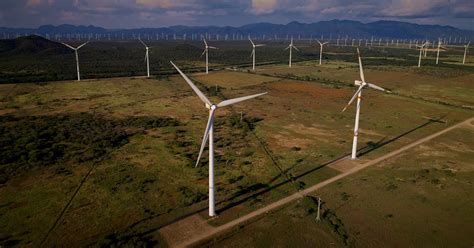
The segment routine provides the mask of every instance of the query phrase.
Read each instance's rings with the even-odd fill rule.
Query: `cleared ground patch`
[[[207,75],[205,74],[201,74],[193,77],[198,81],[209,86],[210,87],[215,86],[227,88],[231,89],[234,88],[240,88],[250,86],[257,85],[277,80],[279,80],[274,78],[258,75],[252,75],[247,73],[227,71],[217,71],[219,72],[214,72]]]

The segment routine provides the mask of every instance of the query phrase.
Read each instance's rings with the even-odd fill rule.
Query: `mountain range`
[[[227,26],[223,27],[213,26],[173,26],[161,28],[114,29],[106,29],[101,27],[91,26],[78,26],[66,24],[57,26],[49,25],[42,26],[38,28],[16,28],[0,27],[0,38],[10,38],[32,34],[37,34],[43,36],[72,35],[107,36],[118,38],[143,37],[162,38],[169,36],[189,37],[208,34],[214,37],[218,35],[223,38],[227,35],[230,40],[233,37],[245,37],[249,35],[253,37],[279,38],[280,39],[292,36],[296,38],[320,38],[322,35],[324,39],[330,38],[335,39],[339,37],[364,38],[417,39],[427,39],[450,38],[454,41],[461,43],[474,39],[474,31],[459,29],[451,26],[431,25],[422,25],[404,22],[392,21],[379,21],[368,23],[362,23],[357,21],[343,20],[331,20],[312,23],[291,22],[287,24],[257,23],[236,27]]]

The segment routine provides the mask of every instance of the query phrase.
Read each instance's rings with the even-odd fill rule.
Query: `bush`
[[[99,115],[80,113],[78,114],[50,116],[37,116],[17,117],[10,115],[0,116],[0,175],[4,178],[23,169],[51,166],[55,164],[68,162],[79,163],[101,159],[111,151],[128,143],[130,136],[142,132],[146,129],[179,125],[178,121],[170,118],[148,117],[132,117],[124,119],[109,119]]]

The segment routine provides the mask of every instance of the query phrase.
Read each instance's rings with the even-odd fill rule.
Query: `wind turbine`
[[[427,57],[427,53],[429,48],[429,45],[432,43],[430,41],[426,41],[425,44],[424,53],[424,57]]]
[[[294,47],[293,40],[293,36],[291,39],[291,42],[288,47],[283,50],[288,50],[288,48],[290,52],[289,57],[289,66],[291,69],[292,65],[292,50],[293,48],[297,50],[298,52],[299,50],[295,45]]]
[[[194,84],[174,63],[170,61],[170,62],[176,69],[201,100],[204,102],[206,108],[209,109],[209,116],[201,146],[199,155],[195,166],[197,167],[199,163],[201,157],[205,146],[209,139],[209,216],[216,216],[215,208],[214,169],[214,115],[216,110],[220,108],[238,103],[247,100],[266,94],[268,92],[248,96],[225,100],[217,104],[213,104]]]
[[[440,50],[441,48],[445,49],[446,48],[441,46],[442,42],[440,39],[438,42],[437,53],[436,64],[437,66],[439,62],[439,58]]]
[[[253,58],[253,70],[255,70],[255,66],[256,54],[255,55],[256,47],[266,46],[264,45],[266,44],[256,44],[252,41],[250,37],[249,36],[249,40],[251,43],[253,48],[252,51],[251,55]]]
[[[317,41],[320,45],[320,59],[319,63],[321,66],[322,62],[322,58],[323,46],[329,42],[327,42],[321,43],[318,39]]]
[[[360,70],[360,79],[362,80],[355,80],[355,85],[360,86],[348,103],[344,108],[342,111],[343,112],[351,105],[353,101],[357,98],[356,114],[355,119],[354,133],[352,150],[351,159],[356,159],[357,157],[357,145],[359,125],[359,121],[361,102],[361,95],[362,91],[366,86],[370,88],[385,92],[390,92],[374,84],[368,83],[365,80],[363,69],[362,62],[360,55],[359,49],[357,48],[358,57]]]
[[[463,60],[463,64],[465,64],[466,57],[467,53],[470,43],[470,41],[468,44],[464,45],[465,48]]]
[[[78,54],[78,50],[84,46],[88,43],[90,42],[88,41],[84,43],[76,48],[72,47],[72,46],[65,43],[62,43],[62,44],[75,51],[76,60],[77,70],[77,80],[80,81],[81,81],[80,74],[79,59]]]
[[[203,39],[203,40],[205,44],[205,48],[202,54],[201,53],[201,58],[205,53],[206,57],[206,74],[208,74],[208,53],[209,49],[219,49],[217,48],[212,46],[208,46],[208,45],[205,39]]]
[[[149,56],[149,48],[151,48],[147,46],[141,39],[140,37],[139,40],[139,41],[144,45],[146,49],[145,60],[147,64],[147,77],[150,78],[150,71]]]
[[[418,68],[421,67],[421,62],[422,54],[424,50],[424,46],[427,45],[427,42],[424,42],[424,43],[420,45],[417,45],[415,46],[420,48],[420,51],[418,64]]]

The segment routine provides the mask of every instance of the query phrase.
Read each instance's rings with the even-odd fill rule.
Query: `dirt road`
[[[418,140],[406,146],[363,164],[358,165],[347,171],[299,192],[293,194],[250,213],[218,227],[213,227],[207,226],[206,231],[200,233],[191,238],[184,241],[174,242],[168,244],[173,247],[187,247],[210,238],[215,235],[235,227],[248,221],[253,218],[276,209],[291,202],[304,197],[308,194],[313,192],[327,185],[360,171],[361,170],[395,156],[403,152],[448,132],[452,130],[460,127],[463,125],[468,125],[472,126],[472,122],[474,118],[469,118],[469,119],[438,132],[424,138]]]

